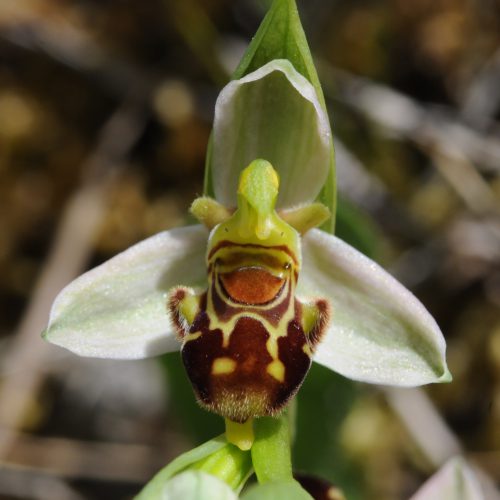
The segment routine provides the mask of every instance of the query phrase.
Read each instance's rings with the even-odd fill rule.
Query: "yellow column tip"
[[[226,430],[226,438],[229,443],[233,444],[243,451],[250,450],[254,442],[253,419],[249,419],[243,423],[238,423],[225,418]]]

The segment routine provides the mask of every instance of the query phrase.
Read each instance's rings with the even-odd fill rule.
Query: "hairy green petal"
[[[181,284],[192,286],[203,284],[207,278],[204,257],[208,232],[201,226],[190,226],[160,233],[133,246],[103,264],[79,277],[61,291],[53,304],[48,327],[43,335],[46,340],[70,350],[78,355],[106,358],[131,359],[148,357],[179,349],[180,345],[176,338],[166,310],[166,294],[171,287]]]
[[[307,296],[318,296],[328,298],[332,307],[332,317],[324,339],[319,343],[315,356],[315,361],[343,375],[353,379],[373,383],[402,386],[414,386],[434,382],[444,382],[452,380],[445,361],[445,341],[437,324],[425,308],[414,295],[378,265],[341,240],[322,231],[313,229],[303,237],[303,267],[299,283],[299,292]]]

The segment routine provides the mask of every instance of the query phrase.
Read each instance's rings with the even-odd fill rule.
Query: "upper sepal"
[[[241,171],[256,158],[262,158],[272,163],[280,178],[280,191],[277,204],[278,209],[312,202],[317,198],[323,188],[330,170],[333,152],[328,118],[311,83],[295,69],[288,60],[273,60],[255,71],[238,80],[231,81],[221,92],[216,104],[210,167],[213,190],[216,200],[227,206],[235,206],[238,181]]]
[[[300,19],[295,0],[274,0],[271,6],[233,75],[232,79],[239,79],[274,60],[283,59],[290,61],[297,71],[307,79],[315,88],[318,98],[324,109],[326,109],[323,94],[314,63]]]
[[[446,382],[452,380],[445,361],[445,341],[438,326],[430,314],[414,295],[378,265],[341,240],[320,230],[310,230],[303,239],[303,269],[299,283],[299,293],[322,296],[329,299],[332,307],[332,318],[324,338],[318,346],[315,357],[316,361],[345,376],[357,380],[373,383],[402,386],[414,386],[435,382]]]
[[[43,335],[45,340],[66,348],[82,356],[125,359],[143,358],[179,349],[173,326],[166,312],[166,296],[169,289],[181,283],[193,286],[201,284],[207,279],[204,257],[208,232],[203,226],[190,226],[160,233],[139,243],[76,279],[61,291],[53,304],[47,329]]]
[[[233,80],[240,80],[276,60],[286,60],[292,65],[296,72],[309,82],[314,90],[315,100],[326,114],[325,101],[317,73],[301,22],[295,0],[274,0],[270,8],[232,77]],[[327,163],[317,172],[314,161],[309,165],[307,157],[303,166],[304,172],[308,172],[318,183],[319,189],[313,200],[310,195],[315,189],[308,190],[313,179],[308,179],[301,197],[297,200],[282,193],[278,203],[278,208],[289,208],[296,204],[307,203],[316,200],[327,206],[333,216],[322,225],[323,230],[333,233],[335,222],[336,199],[335,159],[333,143],[330,137]],[[297,118],[286,112],[273,116],[274,110],[287,110],[287,102],[278,91],[268,96],[276,99],[268,113],[261,114],[263,121],[244,138],[251,149],[255,147],[261,136],[268,132],[268,127],[261,128],[262,123],[272,123],[282,126],[276,119],[280,116],[286,116],[290,121],[284,125],[292,125],[291,121]],[[213,133],[208,146],[205,171],[204,194],[217,197],[216,182],[225,178],[216,172],[216,154]],[[262,150],[245,158],[242,164],[230,165],[224,168],[236,169],[236,175],[250,161],[256,158],[263,158],[272,162],[281,174],[281,161],[276,162],[276,158],[267,156],[268,150]],[[293,156],[292,150],[296,151],[303,147],[309,150],[311,146],[302,141],[294,142],[292,136],[286,138],[287,126],[280,137],[285,137],[285,142],[281,146],[290,145],[287,152]],[[293,176],[295,188],[301,189],[304,177]],[[303,138],[307,141],[311,134],[304,126]],[[228,197],[220,200],[227,204],[233,193],[229,191]],[[301,120],[295,122],[296,128],[300,128]],[[248,108],[244,112],[253,111],[255,117],[255,110]],[[323,176],[323,168],[326,168],[327,175]],[[267,116],[272,121],[266,122]],[[236,134],[243,132],[237,129]],[[233,178],[233,188],[235,183]]]

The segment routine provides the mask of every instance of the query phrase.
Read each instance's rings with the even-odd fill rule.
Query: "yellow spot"
[[[326,495],[328,499],[329,500],[346,500],[346,499],[342,491],[337,488],[333,486],[331,486],[328,490]]]
[[[283,363],[278,359],[279,360],[275,360],[269,364],[268,363],[267,369],[267,373],[280,382],[284,382],[285,376],[285,367]]]
[[[225,419],[226,429],[226,438],[229,443],[233,444],[244,451],[250,450],[254,442],[253,419],[251,418],[243,423],[238,423],[228,419]]]
[[[267,330],[270,336],[267,342],[266,343],[266,348],[269,353],[274,360],[278,357],[278,346],[276,338],[276,336],[274,328],[267,328]]]
[[[301,320],[302,326],[306,335],[310,333],[318,322],[319,312],[317,307],[315,303],[303,303],[302,306],[302,318]]]
[[[212,375],[218,375],[229,374],[235,371],[236,365],[236,361],[230,358],[226,357],[220,357],[222,358],[217,358],[213,361],[212,370]]]
[[[186,320],[189,324],[193,323],[197,313],[199,309],[199,298],[193,293],[188,293],[180,302],[179,306],[179,310],[181,314]]]
[[[188,334],[184,337],[184,343],[195,340],[201,336],[202,334],[202,332],[198,332],[194,333]]]
[[[309,357],[312,357],[312,353],[310,348],[308,344],[304,344],[303,348],[303,352]]]

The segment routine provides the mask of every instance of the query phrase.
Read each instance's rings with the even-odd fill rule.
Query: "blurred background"
[[[261,20],[270,2],[255,0],[0,0],[0,498],[105,499],[131,498],[154,473],[176,455],[224,431],[221,420],[198,409],[176,353],[156,360],[125,362],[81,359],[40,340],[54,295],[75,276],[149,235],[185,223],[188,205],[202,190],[205,151],[217,96]],[[299,9],[317,65],[335,131],[340,195],[338,234],[389,269],[422,300],[436,318],[447,339],[453,383],[416,390],[396,390],[355,383],[314,366],[298,398],[295,462],[298,470],[318,475],[343,487],[349,499],[406,499],[449,457],[461,452],[484,474],[485,484],[500,484],[500,6],[497,0],[298,0]]]

